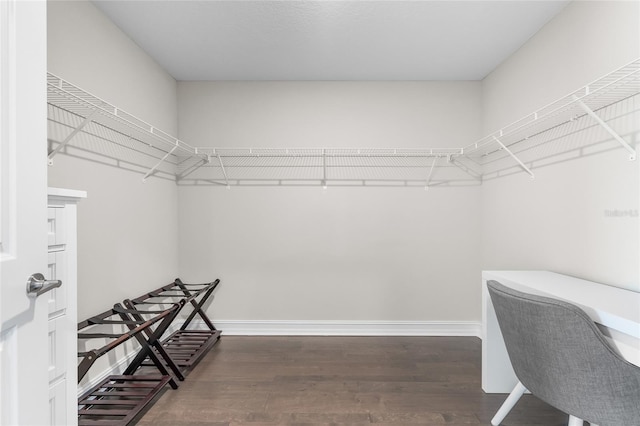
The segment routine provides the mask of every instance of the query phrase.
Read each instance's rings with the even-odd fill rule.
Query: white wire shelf
[[[67,154],[92,158],[102,157],[110,159],[120,165],[127,164],[146,171],[145,178],[154,173],[165,174],[174,176],[180,157],[186,156],[190,157],[197,156],[195,148],[106,102],[99,98],[48,72],[47,86],[48,90],[48,105],[49,161],[62,150]]]
[[[635,148],[619,135],[624,133],[616,126],[616,132],[608,123],[616,120],[618,125],[627,127],[630,122],[632,127],[640,125],[637,116],[640,106],[638,98],[640,91],[640,58],[623,67],[543,107],[505,127],[492,133],[464,148],[465,156],[483,169],[483,179],[500,176],[512,172],[514,161],[513,156],[517,157],[524,165],[516,164],[516,168],[530,173],[536,162],[572,152],[578,152],[606,142],[612,147],[621,147],[628,150],[630,160],[635,160],[636,156]],[[636,127],[629,132],[640,130]]]
[[[294,185],[299,186],[406,186],[433,187],[479,185],[482,181],[516,173],[527,173],[533,177],[536,168],[550,164],[614,149],[626,150],[628,159],[635,159],[636,153],[632,135],[640,132],[640,58],[594,82],[465,147],[413,149],[387,148],[224,148],[194,147],[117,108],[52,74],[48,74],[49,140],[49,160],[62,153],[137,171],[146,178],[152,175],[175,180],[179,185],[248,186]]]
[[[378,186],[382,185],[429,186],[460,184],[479,184],[479,175],[470,176],[456,164],[453,158],[462,155],[462,149],[422,149],[293,148],[230,149],[212,148],[199,148],[198,153],[206,153],[210,161],[198,168],[186,168],[180,172],[180,185],[207,183],[218,185],[322,185]]]

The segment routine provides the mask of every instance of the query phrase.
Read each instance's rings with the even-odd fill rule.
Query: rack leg
[[[160,324],[155,331],[153,331],[147,335],[148,339],[146,342],[151,346],[157,350],[160,355],[165,361],[169,367],[180,381],[183,381],[185,378],[183,374],[170,356],[166,351],[158,339],[162,336],[168,327],[173,321],[181,309],[177,309],[174,314],[169,317]],[[128,299],[124,301],[126,307],[132,310],[135,310],[135,305]],[[135,319],[142,320],[142,316],[139,314],[131,314]],[[139,341],[143,337],[139,337]],[[152,359],[154,363],[156,362]]]
[[[154,352],[152,347],[158,340],[157,330],[162,329],[162,333],[170,323],[173,316],[170,316],[165,318],[155,332],[147,340],[138,333],[135,336],[142,347],[134,359],[127,368],[124,373],[126,375],[133,375],[147,357],[149,357],[161,373],[163,375],[171,377],[169,381],[170,386],[174,389],[178,389],[178,384]],[[129,316],[123,313],[118,314],[125,320],[132,320]],[[164,328],[162,326],[167,323]]]
[[[207,291],[198,304],[193,300],[190,301],[193,306],[193,310],[187,318],[181,327],[181,330],[186,330],[186,329],[197,313],[209,328],[211,330],[217,330],[213,324],[203,311],[202,308],[217,286],[220,281],[216,280],[213,284],[211,288]],[[188,291],[182,282],[178,279],[175,284],[182,288],[184,291],[189,292]]]

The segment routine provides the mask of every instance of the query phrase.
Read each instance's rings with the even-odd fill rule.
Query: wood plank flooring
[[[446,425],[451,426],[488,425],[506,395],[485,394],[481,389],[481,340],[471,337],[254,337],[223,336],[221,340],[180,385],[178,390],[168,389],[139,421],[139,425],[167,426],[306,425]],[[568,417],[532,396],[525,395],[502,425],[566,425]]]

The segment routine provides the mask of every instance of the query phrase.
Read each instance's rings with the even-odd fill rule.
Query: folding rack
[[[142,411],[164,387],[168,383],[174,390],[178,387],[177,383],[151,348],[158,345],[157,341],[174,319],[181,306],[173,304],[167,308],[159,310],[136,310],[126,309],[120,304],[116,304],[113,308],[78,324],[78,338],[86,340],[95,339],[113,339],[101,347],[78,353],[78,357],[82,359],[78,366],[78,382],[82,379],[96,360],[128,340],[135,338],[141,346],[140,352],[151,359],[153,365],[160,371],[161,375],[132,375],[141,365],[135,361],[125,370],[124,374],[110,376],[81,396],[78,401],[78,421],[80,426],[97,424],[106,425],[126,425]],[[94,330],[94,327],[107,326],[112,327],[125,326],[130,330],[122,332],[106,332]],[[155,331],[149,332],[152,326],[155,326]],[[151,317],[146,320],[143,315]]]
[[[635,146],[623,137],[638,131],[637,127],[624,133],[614,127],[632,127],[640,110],[640,58],[502,128],[467,146],[460,148],[401,149],[387,148],[234,148],[192,147],[52,74],[48,74],[49,140],[49,162],[59,153],[103,162],[120,168],[130,168],[143,174],[143,181],[150,176],[169,178],[181,185],[196,186],[306,186],[416,186],[423,187],[479,185],[485,180],[521,172],[534,176],[533,168],[554,162],[553,158],[569,159],[620,148],[627,151],[631,160],[636,158]]]
[[[139,415],[153,400],[156,395],[162,390],[169,380],[169,376],[145,375],[113,375],[108,377],[92,389],[79,398],[78,426],[102,425],[107,426],[126,426]],[[157,379],[162,376],[162,380]]]
[[[160,345],[154,346],[156,350],[167,355],[162,357],[174,373],[180,380],[184,379],[184,373],[188,372],[208,351],[219,340],[221,333],[214,325],[203,310],[203,308],[220,282],[219,278],[210,283],[194,284],[185,284],[178,278],[172,283],[134,299],[124,301],[125,305],[133,312],[138,311],[139,307],[143,305],[161,306],[167,304],[176,304],[180,307],[176,313],[189,304],[192,309],[180,328],[164,339]],[[197,314],[206,326],[208,330],[192,330],[188,329]],[[143,363],[144,355],[141,351],[132,364],[149,365],[154,361],[148,359]]]

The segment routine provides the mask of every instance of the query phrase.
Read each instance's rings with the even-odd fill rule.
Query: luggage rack
[[[197,363],[220,338],[221,333],[214,325],[202,309],[220,282],[219,278],[210,283],[194,284],[185,284],[178,278],[171,284],[159,288],[135,299],[124,301],[125,305],[133,310],[142,305],[162,305],[166,303],[178,303],[182,308],[189,304],[192,309],[181,327],[164,339],[161,343],[163,348],[170,357],[164,358],[172,369],[177,366],[183,374],[191,370]],[[197,314],[208,329],[200,330],[189,329]],[[141,365],[152,365],[153,360],[148,359]]]
[[[221,334],[203,311],[205,304],[219,283],[219,279],[209,283],[199,284],[185,284],[179,278],[172,283],[132,300],[128,299],[108,310],[78,324],[78,338],[82,340],[104,339],[108,342],[101,347],[77,353],[82,358],[78,366],[78,383],[82,380],[96,360],[127,341],[134,338],[140,345],[138,352],[122,375],[109,376],[81,396],[78,401],[78,425],[104,425],[123,426],[128,424],[140,414],[168,384],[174,389],[178,388],[177,380],[184,380],[185,376],[219,339]],[[191,311],[180,328],[161,341],[163,336],[186,305],[191,305]],[[197,314],[209,329],[205,330],[188,330]],[[155,367],[161,374],[149,374],[141,369],[148,366]],[[126,331],[114,332],[115,327],[127,328]],[[110,331],[95,329],[109,327]]]
[[[109,342],[98,348],[78,353],[78,357],[82,359],[78,366],[78,381],[84,378],[91,366],[101,357],[130,339],[135,338],[140,345],[139,355],[143,353],[150,358],[154,366],[159,370],[160,374],[133,376],[134,372],[140,367],[140,363],[135,361],[126,369],[123,375],[111,375],[81,396],[78,401],[78,422],[79,426],[96,424],[107,425],[126,425],[146,407],[167,383],[175,390],[178,386],[176,380],[171,376],[165,365],[151,348],[158,345],[158,339],[171,323],[179,310],[179,305],[175,304],[160,310],[141,310],[134,312],[130,309],[126,309],[120,304],[116,304],[113,308],[78,324],[78,338],[84,340],[105,339]],[[106,326],[113,328],[118,326],[128,328],[128,331],[121,332],[94,330]],[[154,331],[149,331],[153,325],[157,325]],[[146,320],[142,315],[151,316]],[[134,313],[139,318],[134,318]]]
[[[147,407],[170,380],[170,376],[152,375],[114,375],[109,377],[79,398],[78,426],[101,425],[117,426],[129,424],[135,418]]]

